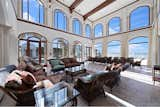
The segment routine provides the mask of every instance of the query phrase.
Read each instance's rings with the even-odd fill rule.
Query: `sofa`
[[[79,62],[74,58],[64,58],[60,60],[64,61],[63,62],[65,66],[65,68],[70,68],[74,67],[79,66],[82,64]]]
[[[11,89],[5,87],[6,79],[11,72],[17,69],[18,68],[14,65],[8,65],[6,66],[5,66],[1,68],[0,69],[0,79],[1,77],[0,82],[0,105],[3,106],[15,106],[17,105],[22,106],[26,105],[29,106],[33,105],[32,106],[35,104],[33,92],[34,92],[35,88],[27,89],[29,90],[19,91]]]
[[[30,73],[35,77],[36,81],[36,82],[44,80],[49,80],[54,84],[62,80],[63,76],[63,74],[59,74],[48,76],[46,74],[43,70],[43,67],[35,62],[34,60],[26,56],[19,59],[19,64],[17,68],[15,65],[11,65],[5,66],[1,68],[0,69],[0,78],[1,76],[0,83],[0,105],[5,106],[13,106],[17,105],[24,106],[34,106],[35,104],[34,96],[33,94],[36,89],[42,87],[30,87],[26,89],[20,90],[21,89],[16,90],[18,89],[9,88],[7,84],[6,86],[6,79],[12,72],[16,72],[13,70],[16,70],[20,72],[26,71]],[[14,102],[12,103],[6,103],[8,99],[9,102]],[[12,85],[10,81],[10,85],[13,86],[13,83]],[[23,83],[23,80],[22,81]]]
[[[105,95],[103,87],[105,84],[108,88],[109,87],[112,89],[117,82],[118,82],[119,74],[116,72],[108,72],[100,71],[102,72],[97,72],[92,74],[86,75],[88,76],[79,77],[75,83],[74,82],[74,87],[80,92],[82,97],[89,103],[94,100],[97,96],[101,95]]]

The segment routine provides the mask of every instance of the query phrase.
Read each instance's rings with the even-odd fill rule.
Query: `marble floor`
[[[114,87],[112,93],[105,87],[104,86],[105,90],[106,97],[102,96],[95,98],[96,99],[89,104],[92,106],[127,106],[131,107],[140,106],[160,106],[160,83],[155,83],[157,84],[153,85],[152,77],[151,72],[152,74],[152,70],[151,68],[143,67],[133,67],[135,68],[130,68],[127,70],[123,72],[121,72],[121,79],[119,83],[119,85]],[[105,66],[106,65],[100,64],[95,64],[89,63],[86,68],[90,70],[104,70]],[[86,106],[88,105],[86,101],[85,102],[81,96],[78,99],[78,105],[81,106]]]

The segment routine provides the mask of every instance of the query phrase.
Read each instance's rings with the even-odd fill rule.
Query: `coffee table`
[[[65,82],[60,82],[58,83],[53,85],[53,87],[48,88],[44,88],[36,91],[34,92],[35,102],[36,100],[36,105],[37,107],[52,106],[63,106],[70,102],[71,102],[72,106],[76,106],[77,104],[77,98],[80,94],[79,92],[67,83]]]

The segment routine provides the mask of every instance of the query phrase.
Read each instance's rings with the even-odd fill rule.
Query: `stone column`
[[[102,45],[103,46],[102,49],[102,55],[103,57],[107,56],[107,52],[106,54],[107,50],[107,38],[105,38],[107,37],[103,38]]]
[[[0,27],[0,66],[1,68],[4,64],[4,32],[2,27]]]
[[[74,56],[73,49],[73,43],[69,43],[69,57],[73,57]]]
[[[121,57],[128,57],[128,51],[129,53],[128,47],[129,49],[128,45],[129,47],[127,36],[123,36],[123,38],[121,40]]]

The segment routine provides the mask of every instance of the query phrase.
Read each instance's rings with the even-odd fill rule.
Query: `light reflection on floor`
[[[150,85],[154,85],[152,79],[152,75],[148,75],[140,73],[134,72],[132,72],[128,70],[126,71],[121,73],[122,78],[123,77],[126,77],[137,81],[140,82],[145,83]],[[156,86],[160,86],[158,83]]]
[[[123,100],[124,99],[121,99],[118,97],[110,93],[106,92],[105,93],[106,96],[111,98],[116,101],[127,107],[137,107],[133,105],[128,102]]]

